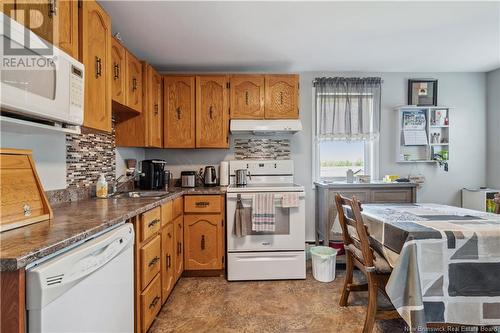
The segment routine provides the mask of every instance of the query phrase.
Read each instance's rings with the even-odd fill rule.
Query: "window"
[[[338,181],[345,180],[347,171],[351,169],[355,172],[360,170],[359,174],[369,175],[374,179],[378,179],[378,142],[380,110],[380,81],[375,78],[362,79],[354,78],[322,78],[316,80],[313,90],[314,102],[313,140],[314,144],[313,159],[313,181],[320,180]]]
[[[318,141],[315,146],[315,151],[317,158],[314,162],[314,180],[340,181],[345,180],[346,176],[347,170],[351,168],[354,172],[361,170],[358,174],[370,175],[374,179],[378,179],[378,138],[373,140],[359,141],[336,140],[324,141]]]

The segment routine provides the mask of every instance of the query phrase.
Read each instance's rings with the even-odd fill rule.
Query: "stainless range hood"
[[[230,131],[232,134],[243,133],[258,135],[262,135],[285,134],[293,134],[297,132],[302,130],[302,122],[298,119],[289,119],[285,120],[231,120],[230,127]]]

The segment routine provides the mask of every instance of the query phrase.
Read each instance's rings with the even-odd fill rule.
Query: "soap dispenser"
[[[108,194],[108,182],[106,181],[105,176],[104,174],[101,174],[97,182],[96,187],[96,196],[99,198],[107,198]]]

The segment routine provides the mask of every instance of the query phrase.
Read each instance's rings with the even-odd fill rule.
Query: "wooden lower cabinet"
[[[175,243],[176,249],[175,247],[174,266],[174,280],[177,281],[183,273],[184,269],[184,236],[183,215],[181,215],[174,220],[174,235]]]
[[[223,255],[222,250],[223,241],[222,238],[223,234],[222,229],[222,218],[220,214],[208,214],[196,215],[186,215],[184,220],[185,230],[185,270],[191,270],[222,269],[222,259]]]
[[[215,271],[222,270],[224,265],[224,196],[218,195],[186,195],[184,201],[185,212],[184,219],[184,239],[185,243],[184,260],[184,269],[187,271],[206,271],[211,270]],[[199,212],[205,208],[206,212]]]
[[[175,252],[174,227],[173,221],[169,221],[166,225],[161,232],[161,246],[162,260],[161,264],[162,292],[162,304],[166,301],[175,284],[174,275],[174,268],[173,264]]]
[[[161,300],[161,279],[159,273],[149,285],[141,294],[141,317],[142,327],[141,325],[142,332],[147,332],[147,331],[156,317],[160,310],[162,305]]]

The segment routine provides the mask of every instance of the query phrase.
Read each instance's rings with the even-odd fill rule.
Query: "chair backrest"
[[[354,246],[362,253],[362,257],[358,256],[354,253],[353,253],[362,264],[366,267],[373,267],[374,256],[373,251],[370,245],[369,234],[366,226],[363,221],[361,213],[362,209],[361,204],[354,195],[352,199],[344,197],[337,193],[335,199],[340,223],[342,230],[345,247],[351,244]],[[350,213],[347,212],[346,207],[350,209]]]
[[[495,197],[495,212],[496,214],[500,214],[500,194],[496,194]]]

